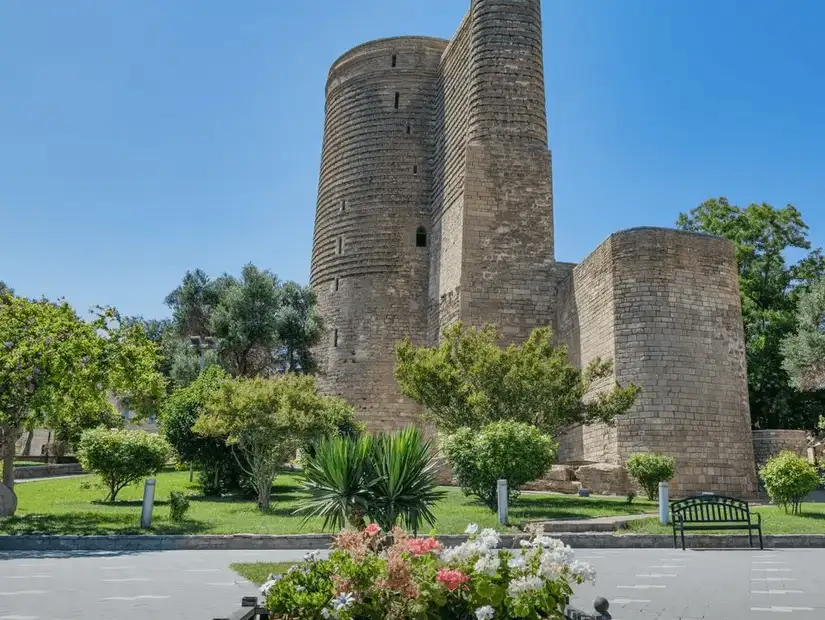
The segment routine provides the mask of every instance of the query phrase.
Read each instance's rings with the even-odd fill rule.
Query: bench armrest
[[[757,512],[752,513],[755,514],[757,518],[757,520],[756,518],[757,524],[761,525],[762,521],[761,513]]]

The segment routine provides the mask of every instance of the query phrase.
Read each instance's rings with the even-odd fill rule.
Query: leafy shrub
[[[526,424],[508,421],[498,421],[490,424],[481,429],[463,428],[448,436],[443,443],[444,452],[452,468],[454,477],[464,493],[478,498],[494,512],[497,508],[497,480],[507,479],[510,500],[517,498],[521,485],[542,477],[550,468],[554,460],[557,447],[554,441],[534,427]]]
[[[344,527],[348,523],[362,530],[365,516],[383,528],[389,529],[400,523],[416,532],[423,523],[436,524],[430,507],[445,495],[437,490],[436,467],[430,442],[424,441],[420,430],[410,427],[389,435],[362,435],[355,438],[340,436],[324,439],[317,444],[313,456],[308,456],[305,470],[306,488],[313,496],[302,503],[297,512],[324,518],[324,526]]]
[[[816,468],[805,459],[790,451],[784,451],[772,458],[759,470],[759,474],[772,501],[783,508],[786,513],[799,514],[802,501],[806,495],[817,488],[819,484],[819,479]]]
[[[162,437],[139,430],[131,430],[98,428],[84,432],[79,443],[78,457],[85,470],[99,474],[109,491],[106,500],[115,501],[118,493],[126,486],[161,470],[170,456],[170,446]]]
[[[172,491],[170,494],[170,521],[178,523],[184,521],[187,513],[190,507],[190,501],[184,493],[180,491]]]
[[[396,528],[386,538],[375,524],[361,532],[340,532],[328,559],[320,561],[318,552],[307,554],[304,564],[294,566],[283,575],[274,575],[261,588],[266,606],[275,618],[334,618],[338,620],[353,620],[357,618],[453,618],[468,620],[563,618],[566,602],[573,594],[573,586],[595,579],[595,572],[587,563],[575,561],[573,549],[558,540],[543,535],[523,542],[520,553],[498,548],[500,536],[492,529],[480,531],[474,523],[469,526],[470,540],[458,546],[442,550],[441,545],[435,538],[409,538]]]
[[[675,459],[666,455],[655,453],[640,453],[633,455],[627,460],[626,464],[629,475],[636,480],[643,490],[649,500],[658,500],[659,494],[659,483],[672,479],[675,474]]]

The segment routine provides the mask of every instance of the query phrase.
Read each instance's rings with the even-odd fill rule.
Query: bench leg
[[[677,538],[677,534],[676,530],[675,523],[672,524],[673,538],[673,547],[674,549],[678,549]]]
[[[681,531],[681,539],[682,549],[684,552],[685,548],[685,538],[683,525],[680,529]]]
[[[760,523],[758,531],[759,532],[759,536],[760,550],[764,550],[763,541],[763,537],[762,532],[761,523]]]
[[[749,547],[752,548],[753,548],[753,538],[752,529],[749,528],[748,530],[749,540]]]

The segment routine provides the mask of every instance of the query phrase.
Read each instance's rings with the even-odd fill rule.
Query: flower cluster
[[[293,567],[283,575],[272,575],[261,588],[273,618],[356,620],[363,618],[385,618],[389,620],[460,617],[481,620],[505,620],[511,618],[559,618],[576,585],[596,578],[590,565],[575,560],[572,549],[560,541],[546,536],[534,535],[515,550],[499,549],[500,535],[493,529],[480,530],[474,523],[467,527],[468,540],[459,545],[444,549],[435,538],[411,538],[398,528],[385,535],[376,524],[372,524],[360,532],[347,531],[340,533],[328,559],[321,559],[318,553],[308,554],[304,563]]]

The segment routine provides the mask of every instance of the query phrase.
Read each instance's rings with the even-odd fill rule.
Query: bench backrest
[[[692,522],[750,522],[751,518],[748,502],[742,500],[718,495],[698,495],[671,502],[671,510],[673,521]]]

